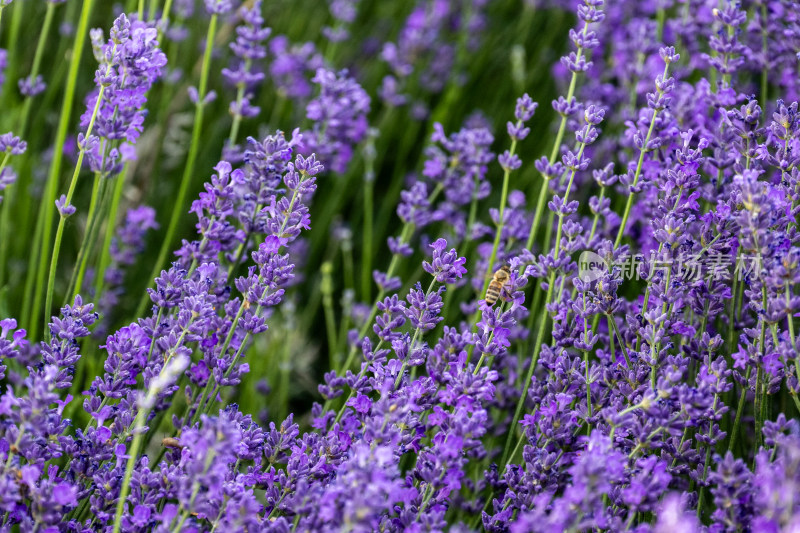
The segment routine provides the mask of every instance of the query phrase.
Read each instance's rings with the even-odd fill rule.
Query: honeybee
[[[493,306],[499,298],[503,288],[510,278],[510,269],[508,265],[504,265],[494,272],[493,277],[487,289],[484,300],[489,307]]]
[[[172,437],[167,437],[162,440],[162,446],[167,448],[178,449],[182,449],[183,447],[177,439]]]

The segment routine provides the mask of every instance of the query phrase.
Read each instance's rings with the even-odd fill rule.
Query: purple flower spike
[[[434,276],[437,282],[447,284],[453,284],[464,275],[468,271],[463,266],[466,262],[466,258],[460,257],[455,249],[445,250],[447,243],[445,239],[441,238],[429,245],[433,250],[433,259],[432,263],[423,260],[423,267],[425,271]]]
[[[234,6],[233,0],[204,0],[205,9],[209,14],[216,15],[223,15],[233,10]]]
[[[150,25],[138,20],[130,21],[123,13],[115,21],[110,31],[110,38],[104,44],[102,30],[92,30],[92,44],[99,63],[95,78],[98,88],[87,97],[86,110],[81,117],[81,127],[86,128],[94,116],[94,110],[97,106],[93,132],[97,138],[97,142],[85,146],[90,167],[94,171],[108,175],[118,173],[122,167],[120,159],[123,153],[117,146],[122,142],[135,144],[142,131],[146,113],[147,93],[151,87],[161,76],[166,65],[166,55],[159,49],[158,31]],[[98,103],[102,86],[102,100]]]
[[[23,96],[32,97],[44,92],[46,86],[41,75],[38,75],[34,78],[24,78],[19,80],[18,84],[20,92]]]
[[[337,73],[320,68],[312,80],[320,89],[319,96],[309,102],[306,109],[306,117],[315,122],[312,129],[303,139],[308,152],[314,152],[326,167],[338,173],[344,173],[352,157],[356,145],[365,138],[368,128],[367,117],[370,107],[370,97],[354,78],[350,77],[346,70]]]
[[[55,202],[56,207],[60,215],[65,218],[71,216],[76,212],[76,208],[72,205],[67,202],[66,195],[62,194]]]
[[[18,137],[13,135],[13,133],[9,132],[4,134],[0,135],[0,152],[5,152],[14,155],[21,155],[27,150],[27,143]]]

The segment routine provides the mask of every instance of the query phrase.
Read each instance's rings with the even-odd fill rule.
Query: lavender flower
[[[304,136],[304,141],[307,151],[317,153],[324,165],[338,173],[344,173],[352,157],[355,146],[366,137],[368,126],[366,118],[370,105],[370,98],[357,82],[344,71],[337,73],[323,69],[318,69],[312,81],[319,85],[319,95],[310,101],[306,108],[306,116],[314,122],[313,129]]]
[[[60,156],[88,153],[97,187],[77,182],[56,202],[63,259],[76,256],[62,226],[77,206],[92,205],[87,236],[110,232],[109,269],[95,273],[95,307],[78,295],[48,323],[43,340],[35,329],[36,288],[48,260],[49,225],[24,211],[39,200],[47,139],[0,135],[0,190],[16,179],[9,162],[28,180],[0,215],[0,311],[16,317],[0,319],[0,506],[2,529],[26,531],[463,531],[784,531],[800,527],[800,344],[795,326],[800,307],[800,117],[798,63],[800,13],[789,0],[656,2],[526,1],[511,11],[484,1],[428,0],[374,7],[351,0],[331,1],[329,21],[269,11],[261,1],[205,0],[199,14],[194,3],[177,0],[154,27],[158,5],[134,19],[119,15],[108,40],[96,29],[90,36],[99,67],[81,124],[95,133],[53,153],[50,181],[60,178]],[[203,87],[234,86],[237,94],[231,106],[212,105],[214,91],[188,93],[208,121],[198,122],[192,152],[219,150],[226,106],[234,118],[222,154],[191,205],[167,206],[193,215],[195,224],[148,290],[150,309],[141,317],[126,316],[158,212],[145,206],[126,210],[117,229],[103,220],[152,193],[150,185],[175,173],[164,153],[185,142],[179,78],[192,85],[197,16],[224,24],[204,59],[229,54],[226,70]],[[498,122],[504,91],[493,90],[508,77],[541,93],[556,82],[555,127],[532,119],[538,107],[527,94],[517,99],[509,123]],[[241,121],[258,113],[269,102],[271,122],[306,124],[288,134],[277,131],[238,143]],[[391,257],[372,273],[379,296],[369,303],[368,274],[356,292],[357,257],[368,271],[375,237],[386,238]],[[578,25],[559,37],[574,46],[552,66],[539,50],[557,46],[555,30],[575,15]],[[19,2],[5,31],[17,32],[37,10]],[[139,162],[109,190],[106,179],[133,158],[133,144],[140,144]],[[492,283],[495,305],[482,305],[489,274],[503,264],[508,272]],[[166,66],[160,35],[170,40],[171,79],[157,87]],[[367,128],[376,94],[387,104],[372,132]],[[19,80],[22,93],[32,95],[43,87],[36,77]],[[19,97],[7,86],[7,116],[17,116]],[[23,122],[48,121],[51,109],[32,109]],[[294,42],[263,27],[268,13],[271,26],[308,42]],[[0,57],[16,78],[22,56]],[[496,131],[508,133],[508,148],[493,149]],[[317,189],[325,168],[342,175]],[[415,132],[427,123],[432,131],[427,144]],[[376,34],[351,31],[362,19]],[[351,188],[363,170],[364,192]],[[148,107],[153,133],[142,131]],[[94,267],[96,250],[80,258]],[[57,130],[68,127],[67,105]],[[74,39],[84,40],[81,16]]]
[[[430,245],[433,250],[433,263],[423,262],[423,269],[434,277],[438,283],[449,284],[455,283],[457,279],[461,278],[467,271],[463,266],[466,262],[466,258],[458,256],[455,249],[445,252],[447,242],[443,239],[439,239]]]
[[[245,23],[236,28],[237,38],[229,45],[236,58],[231,68],[223,68],[222,73],[226,80],[237,88],[237,98],[231,102],[229,110],[237,124],[244,117],[256,117],[260,111],[259,107],[251,103],[255,89],[264,80],[265,74],[254,64],[265,58],[267,54],[265,43],[271,33],[271,29],[263,27],[264,20],[261,14],[261,1],[256,1],[252,6],[241,11],[242,20]],[[237,136],[232,132],[232,139]]]
[[[132,22],[123,14],[114,21],[107,44],[102,44],[102,31],[93,29],[92,37],[95,56],[99,64],[95,77],[98,88],[87,97],[87,109],[81,117],[81,126],[85,129],[94,117],[94,139],[79,139],[79,143],[87,143],[87,152],[92,170],[106,174],[119,172],[122,153],[119,148],[122,142],[134,144],[142,132],[148,91],[159,78],[166,63],[166,56],[158,47],[157,30],[138,20]]]
[[[7,133],[0,135],[0,152],[6,153],[1,164],[0,162],[0,192],[9,187],[16,182],[17,176],[11,167],[5,166],[10,155],[21,155],[27,150],[27,143],[18,137],[14,136],[12,132]],[[3,197],[0,194],[0,203]]]

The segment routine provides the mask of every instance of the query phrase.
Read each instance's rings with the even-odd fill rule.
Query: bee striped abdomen
[[[501,268],[494,272],[492,280],[487,288],[484,300],[489,307],[493,306],[500,297],[502,290],[509,278],[510,274],[510,270],[507,265],[503,265]]]

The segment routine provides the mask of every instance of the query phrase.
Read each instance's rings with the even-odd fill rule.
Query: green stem
[[[0,216],[0,262],[0,287],[4,285],[5,275],[5,269],[8,257],[9,233],[11,229],[11,209],[14,202],[17,190],[27,190],[27,185],[29,181],[29,172],[19,176],[19,180],[15,187],[7,189],[1,208],[3,212]],[[38,75],[42,58],[46,45],[56,5],[52,2],[48,2],[44,21],[42,25],[29,78],[35,80]],[[32,108],[33,96],[26,96],[24,102],[23,107],[16,133],[20,138],[25,139],[28,124]]]
[[[334,314],[332,293],[333,291],[333,283],[331,277],[333,266],[328,260],[322,264],[320,268],[322,275],[321,289],[326,328],[327,335],[330,366],[331,370],[337,370],[337,337]]]
[[[171,11],[173,0],[166,0],[165,4],[158,26],[160,28],[165,28],[169,20],[169,15]],[[161,33],[159,29],[159,34],[158,39],[160,43],[161,40]]]
[[[110,249],[116,226],[117,214],[118,213],[125,182],[129,168],[129,163],[126,163],[121,173],[117,178],[112,196],[111,204],[106,223],[106,228],[103,242],[100,250],[100,254],[96,269],[95,290],[94,296],[95,301],[99,301],[105,283],[104,274],[108,266],[111,262]]]
[[[526,249],[530,250],[535,240],[544,206],[544,200],[546,197],[548,189],[548,183],[552,176],[542,175],[542,181],[534,217],[527,240]],[[549,165],[552,165],[559,152],[566,129],[568,115],[562,114],[558,130],[552,146],[548,161]],[[578,72],[573,70],[571,77],[566,97],[566,102],[572,102],[577,85]],[[576,51],[576,60],[579,62],[584,52],[583,47],[578,47]],[[585,22],[582,31],[583,37],[586,37],[590,23]]]
[[[751,367],[748,366],[745,377],[745,382],[742,388],[737,406],[737,410],[735,416],[733,428],[731,432],[731,437],[728,444],[728,451],[731,452],[733,451],[738,434],[743,414],[747,391],[749,387],[749,380],[751,372]]]
[[[611,326],[611,322],[613,319],[608,315],[606,315],[608,327],[610,333],[609,338],[609,343],[610,355],[612,364],[616,365],[615,340],[614,342],[615,336],[612,331]]]
[[[30,268],[26,278],[24,288],[24,293],[22,311],[22,319],[23,323],[29,325],[29,331],[31,331],[31,338],[36,338],[35,330],[33,328],[34,324],[38,325],[38,321],[32,320],[31,310],[33,306],[34,283],[36,276],[32,275],[36,272],[37,268]],[[39,256],[39,246],[36,244],[41,242],[43,230],[43,222],[41,218],[38,218],[35,227],[33,238],[34,245],[31,250],[28,260],[28,264],[32,266],[38,264]]]
[[[659,110],[654,108],[650,124],[647,134],[640,150],[638,161],[631,187],[636,187],[642,170],[645,155],[655,127],[656,121]],[[632,206],[634,195],[632,190],[628,196],[622,219],[614,245],[618,249],[625,231]],[[668,73],[670,63],[667,62],[663,72],[662,79],[666,80]],[[663,94],[663,90],[657,89],[659,96]]]
[[[795,345],[795,335],[793,321],[793,317],[791,313],[787,313],[787,325],[790,336],[791,343],[794,348]],[[791,308],[790,307],[791,294],[789,284],[788,280],[785,284],[785,299],[787,308]],[[800,361],[798,361],[798,358],[795,358],[795,364],[800,365]],[[800,369],[800,366],[797,368]],[[777,348],[777,341],[776,346]]]
[[[49,315],[52,309],[52,304],[56,272],[57,268],[61,244],[66,218],[63,214],[60,214],[50,265],[46,296],[44,324],[45,331],[47,331],[47,325],[49,321]],[[85,154],[85,145],[80,148],[77,161],[66,197],[66,205],[71,204],[72,198],[75,190]],[[104,85],[100,87],[93,112],[84,138],[88,139],[92,132],[105,89]]]
[[[153,21],[158,10],[158,8],[159,0],[151,0],[148,12],[148,21]]]
[[[173,204],[175,206],[157,258],[154,264],[151,274],[147,278],[148,287],[159,274],[169,253],[181,216],[184,211],[185,200],[193,178],[195,165],[199,154],[200,139],[202,131],[206,94],[211,63],[211,54],[219,15],[214,14],[211,17],[206,37],[202,67],[194,118],[191,143],[180,186],[178,193]],[[144,312],[149,298],[145,290],[134,316],[141,316]]]
[[[511,169],[507,167],[504,171],[502,185],[499,211],[492,251],[489,258],[487,266],[488,274],[493,272],[501,239],[502,231],[505,226],[504,216],[508,193],[509,181]],[[492,279],[491,275],[487,275],[484,280],[484,284],[480,293],[479,298],[484,296]],[[510,156],[514,156],[517,145],[517,141],[514,137],[509,150]],[[477,309],[471,318],[470,323],[475,324],[480,316],[480,309]],[[467,349],[467,361],[469,361],[475,345],[471,343]],[[522,127],[522,121],[517,121],[517,128]],[[481,358],[484,358],[482,353]]]
[[[371,327],[374,319],[377,313],[377,303],[381,302],[386,295],[385,291],[381,289],[373,303],[370,314],[359,332],[359,338],[364,337]],[[414,223],[406,222],[401,231],[400,242],[407,243],[413,234],[415,227]],[[388,268],[386,273],[387,279],[393,276],[402,256],[399,254],[393,254]],[[352,364],[360,345],[354,346],[349,350],[348,356],[344,364],[341,368],[344,371],[348,370]],[[428,203],[431,205],[444,188],[438,183],[428,198]],[[325,406],[328,407],[330,402],[326,402]]]
[[[607,315],[609,322],[618,341],[628,368],[631,368],[631,364],[629,356],[625,347],[625,344],[621,336],[619,331],[615,319],[611,315]]]
[[[146,418],[150,410],[140,407],[135,420],[134,429],[134,433],[131,448],[128,452],[128,458],[119,496],[117,503],[113,529],[113,533],[119,533],[121,525],[121,520],[130,488],[130,482],[142,443]]]
[[[97,232],[102,220],[103,202],[106,193],[107,183],[108,179],[103,177],[99,172],[96,172],[88,216],[86,229],[78,254],[76,263],[74,267],[70,285],[67,292],[67,298],[71,301],[81,291],[89,258],[95,249]],[[100,271],[95,274],[99,275]]]
[[[660,349],[660,342],[658,342],[651,354],[652,358],[650,377],[652,391],[656,391],[656,384],[658,361],[658,356]],[[671,316],[672,305],[665,299],[662,305],[662,315]],[[671,275],[671,264],[667,270],[665,282],[665,294],[668,294]]]
[[[761,77],[761,88],[760,92],[762,107],[766,108],[768,97],[768,66],[767,62],[769,57],[768,48],[767,19],[767,8],[766,1],[761,1],[761,8],[762,52],[762,56],[765,60],[765,64],[762,68]]]
[[[489,258],[488,269],[492,270],[497,257],[502,231],[505,225],[504,216],[507,199],[511,169],[507,167],[504,169],[497,226],[493,243],[492,251]],[[513,139],[509,151],[511,158],[515,154],[517,143],[517,139]],[[487,276],[480,294],[484,295],[492,278]],[[521,127],[522,121],[517,121],[517,127]]]
[[[701,519],[704,505],[706,491],[704,485],[706,480],[711,459],[712,447],[711,445],[707,445],[706,450],[703,473],[702,479],[703,483],[699,484],[698,491],[697,517]],[[712,408],[712,412],[716,412],[717,403],[718,403],[719,396],[715,393]],[[713,425],[710,431],[713,432]]]
[[[36,339],[38,334],[38,317],[41,311],[42,295],[46,273],[53,219],[55,214],[55,202],[63,156],[63,150],[55,149],[49,170],[43,200],[40,205],[38,220],[42,223],[41,239],[33,243],[29,265],[36,263],[36,257],[38,253],[38,267],[29,269],[26,284],[25,298],[33,302],[30,316],[26,317],[29,325],[29,338]],[[59,147],[64,145],[71,116],[78,77],[79,68],[88,29],[89,19],[94,0],[84,0],[74,40],[69,69],[54,146]],[[35,288],[35,296],[31,295]]]
[[[47,47],[47,40],[54,16],[55,9],[58,4],[48,2],[44,20],[40,32],[29,79],[35,80],[39,73],[44,52]],[[21,118],[19,127],[16,133],[21,137],[25,135],[32,106],[33,97],[26,97]]]
[[[227,336],[220,350],[220,354],[225,354],[229,347],[238,324],[246,309],[251,305],[245,298],[239,308],[232,322]],[[200,401],[197,405],[197,409],[192,419],[193,423],[197,421],[202,413],[211,405],[212,401],[209,400],[209,405],[204,405],[213,387],[216,387],[215,381],[212,375],[208,380],[202,394]],[[288,214],[292,213],[296,202],[299,196],[299,190],[303,183],[304,177],[293,192],[285,217],[277,234],[282,236],[289,220]],[[250,337],[251,333],[248,331],[242,340],[239,347],[223,377],[227,378],[229,374],[235,366],[235,362],[239,359]],[[254,316],[258,316],[262,308],[260,304],[255,309]],[[260,273],[258,279],[259,284],[263,281]],[[187,404],[187,412],[192,406]],[[266,292],[267,288],[262,292]]]
[[[666,12],[663,6],[659,5],[656,12],[657,28],[657,33],[656,35],[658,43],[661,43],[663,38],[663,32],[665,21],[666,16]]]
[[[240,127],[242,116],[240,112],[234,113],[234,115],[228,141],[228,145],[231,147],[235,145]],[[244,98],[246,88],[244,82],[237,85],[237,92],[235,109],[241,109],[241,104]],[[252,63],[251,59],[246,59],[244,66],[244,70],[249,71]]]
[[[16,43],[20,42],[19,35],[22,26],[24,9],[30,3],[17,1],[11,8],[12,12],[11,27],[10,27],[8,43]],[[5,73],[7,80],[16,80],[18,76],[17,74],[18,68],[17,64],[22,57],[22,54],[8,54],[9,63]],[[14,83],[7,83],[4,98],[5,104],[10,94],[14,94]]]
[[[527,396],[527,392],[535,370],[541,350],[545,333],[545,327],[548,321],[549,314],[545,312],[541,318],[531,361],[528,368],[525,379],[522,384],[522,389],[509,430],[509,431],[500,465],[500,472],[508,461],[512,443],[516,432],[516,427],[521,415]],[[551,274],[548,286],[547,296],[545,302],[550,302],[552,297],[555,275]],[[524,432],[519,438],[524,439]]]
[[[361,301],[369,301],[371,296],[372,274],[373,241],[374,207],[374,158],[364,157],[365,167],[365,174],[363,194],[364,206],[364,222],[362,232],[362,243],[361,266],[362,271],[361,282]]]

